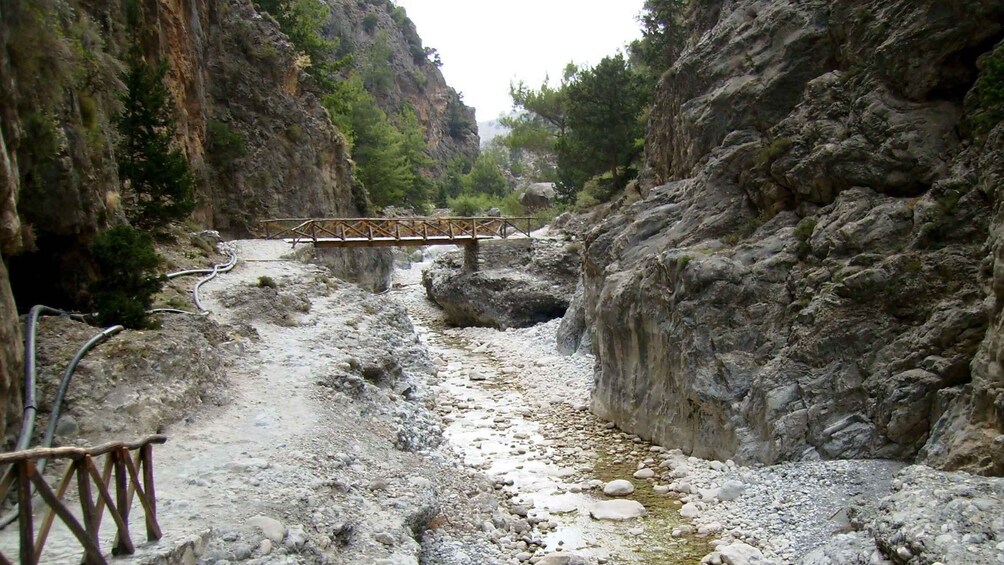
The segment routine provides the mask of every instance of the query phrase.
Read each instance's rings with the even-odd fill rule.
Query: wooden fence
[[[19,534],[19,564],[34,565],[40,563],[44,546],[56,517],[62,521],[82,545],[84,553],[83,562],[92,565],[107,563],[100,548],[99,531],[105,507],[118,527],[112,551],[113,555],[133,554],[135,549],[129,530],[129,514],[135,495],[144,509],[147,539],[151,541],[160,539],[162,534],[157,521],[153,463],[153,444],[164,444],[167,438],[161,435],[152,435],[133,443],[114,442],[87,449],[70,447],[33,449],[0,455],[0,465],[12,465],[0,483],[0,500],[4,499],[12,485],[17,491]],[[70,463],[55,492],[37,470],[36,462],[42,460],[70,459]],[[47,508],[36,537],[31,493],[32,484]],[[77,518],[63,500],[75,476],[78,493],[81,519]],[[10,560],[0,552],[0,564],[11,564]],[[94,461],[105,456],[101,472]],[[114,478],[114,498],[111,492]]]

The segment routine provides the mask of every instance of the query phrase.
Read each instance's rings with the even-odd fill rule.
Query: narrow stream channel
[[[525,515],[528,532],[501,541],[513,551],[526,550],[527,538],[544,546],[546,552],[562,551],[608,563],[697,563],[709,550],[705,540],[672,537],[671,533],[681,522],[679,501],[665,494],[656,494],[652,480],[632,478],[641,466],[657,467],[661,449],[616,429],[588,411],[588,394],[592,379],[592,357],[586,356],[561,357],[554,348],[557,320],[528,329],[502,331],[484,328],[450,328],[445,325],[441,311],[426,298],[420,272],[429,266],[428,262],[395,271],[395,290],[390,295],[407,308],[419,337],[429,349],[439,369],[435,382],[429,383],[437,398],[437,407],[447,424],[448,448],[467,464],[491,477],[510,501],[515,515]],[[589,511],[598,501],[610,499],[601,492],[606,481],[625,478],[633,482],[637,490],[628,498],[642,503],[649,514],[641,518],[623,521],[595,520]],[[530,551],[521,552],[520,559],[530,559]]]

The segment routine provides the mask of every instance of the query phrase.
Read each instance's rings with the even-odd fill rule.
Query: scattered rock
[[[247,520],[248,525],[259,528],[267,539],[275,543],[281,543],[285,537],[288,529],[278,520],[262,515],[258,515]]]
[[[601,501],[594,504],[590,509],[590,516],[595,519],[602,520],[622,521],[634,519],[642,516],[647,515],[647,511],[641,503],[631,500],[618,499],[618,500]]]
[[[635,491],[634,485],[629,481],[621,479],[607,482],[603,489],[604,495],[618,497],[623,496],[627,496],[631,494]]]

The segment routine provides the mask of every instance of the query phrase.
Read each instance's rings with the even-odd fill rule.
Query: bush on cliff
[[[981,73],[967,102],[970,110],[970,121],[975,134],[986,134],[1004,119],[1004,46],[1000,46],[984,58],[981,62],[982,68]]]
[[[99,271],[99,279],[91,285],[91,292],[98,315],[98,322],[104,326],[119,324],[131,328],[142,328],[146,326],[146,312],[152,304],[153,297],[162,287],[164,278],[155,274],[160,262],[154,248],[151,236],[130,226],[122,225],[110,229],[97,235],[91,245],[91,250]]]

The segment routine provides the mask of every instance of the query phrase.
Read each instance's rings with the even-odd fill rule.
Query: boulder
[[[480,270],[476,272],[464,272],[462,252],[450,252],[438,258],[423,274],[423,282],[428,297],[443,308],[449,323],[458,326],[484,326],[500,328],[525,327],[560,317],[566,312],[574,292],[580,261],[577,251],[560,241],[537,239],[483,242],[480,246]]]
[[[555,186],[554,183],[535,183],[528,186],[519,196],[519,200],[522,205],[529,209],[537,209],[550,207],[554,203],[556,196]]]
[[[591,517],[598,520],[624,521],[635,519],[648,514],[647,511],[641,503],[631,500],[618,499],[598,502],[591,507],[589,512]]]
[[[629,481],[620,479],[611,481],[606,484],[603,489],[604,494],[608,496],[626,496],[632,494],[635,490],[634,485]]]

